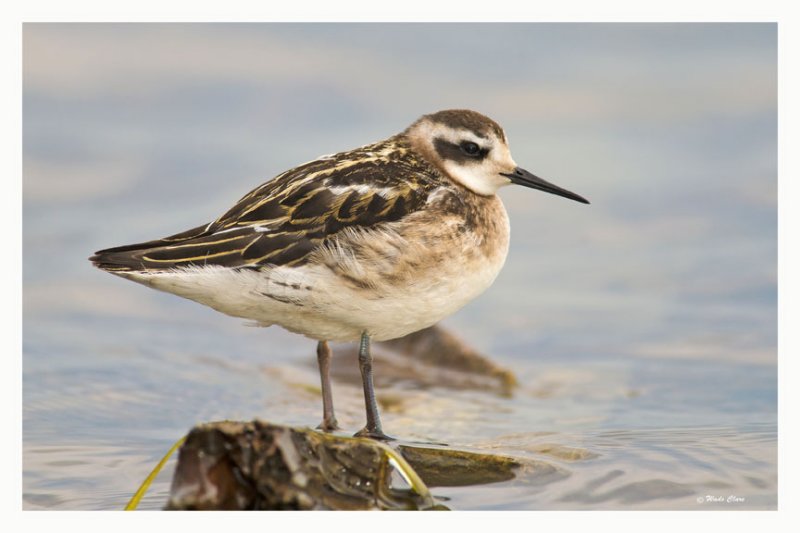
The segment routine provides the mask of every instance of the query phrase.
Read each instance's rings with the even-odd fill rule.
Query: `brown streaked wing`
[[[311,162],[286,172],[247,194],[232,208],[214,222],[165,239],[100,251],[91,260],[100,268],[117,271],[134,270],[162,270],[192,266],[216,265],[233,268],[272,265],[296,265],[305,263],[311,253],[327,240],[346,228],[354,226],[367,227],[399,220],[425,206],[429,193],[445,184],[436,172],[400,146],[396,152],[376,158],[374,153],[387,145],[377,144]]]
[[[259,235],[251,229],[243,229],[236,232],[227,232],[207,235],[181,240],[170,241],[169,238],[140,245],[132,245],[98,251],[90,260],[97,266],[105,270],[120,271],[162,270],[183,266],[213,264],[234,266],[237,254]],[[152,243],[152,246],[144,246]]]

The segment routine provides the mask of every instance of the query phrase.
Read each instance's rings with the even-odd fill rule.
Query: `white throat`
[[[497,173],[496,176],[491,175],[487,176],[485,167],[481,165],[475,165],[471,168],[467,166],[459,165],[449,161],[444,163],[445,170],[451,178],[478,195],[489,196],[494,195],[500,187],[507,185],[511,183],[509,179]]]

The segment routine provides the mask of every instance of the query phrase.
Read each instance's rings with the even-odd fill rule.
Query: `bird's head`
[[[503,129],[490,118],[471,110],[446,110],[421,117],[402,133],[413,147],[445,175],[477,194],[487,196],[495,194],[500,187],[513,183],[540,190],[585,203],[590,203],[582,197],[548,182],[517,166],[511,155]]]

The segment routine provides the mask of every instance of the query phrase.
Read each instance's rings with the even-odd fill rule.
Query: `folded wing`
[[[316,160],[286,172],[247,194],[233,208],[211,223],[162,239],[98,251],[90,260],[99,268],[113,272],[136,271],[154,271],[198,266],[215,265],[233,268],[258,268],[268,265],[296,265],[304,263],[317,248],[344,229],[353,226],[370,227],[399,220],[423,207],[432,191],[443,185],[432,169],[401,151],[389,157],[375,156],[380,146],[368,146],[354,151]]]

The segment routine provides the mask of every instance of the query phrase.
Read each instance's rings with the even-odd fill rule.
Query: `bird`
[[[89,258],[96,267],[123,278],[204,304],[222,313],[262,326],[276,325],[316,341],[324,417],[317,428],[329,432],[338,430],[330,380],[331,342],[359,342],[358,357],[366,410],[366,424],[355,436],[392,441],[383,431],[374,390],[370,343],[402,337],[431,326],[463,307],[493,284],[505,261],[509,246],[509,218],[497,190],[512,183],[589,204],[585,198],[553,184],[518,166],[512,158],[504,129],[486,115],[467,109],[450,109],[423,115],[400,133],[355,149],[321,157],[290,169],[250,191],[223,214],[209,223],[160,239],[101,250]]]

